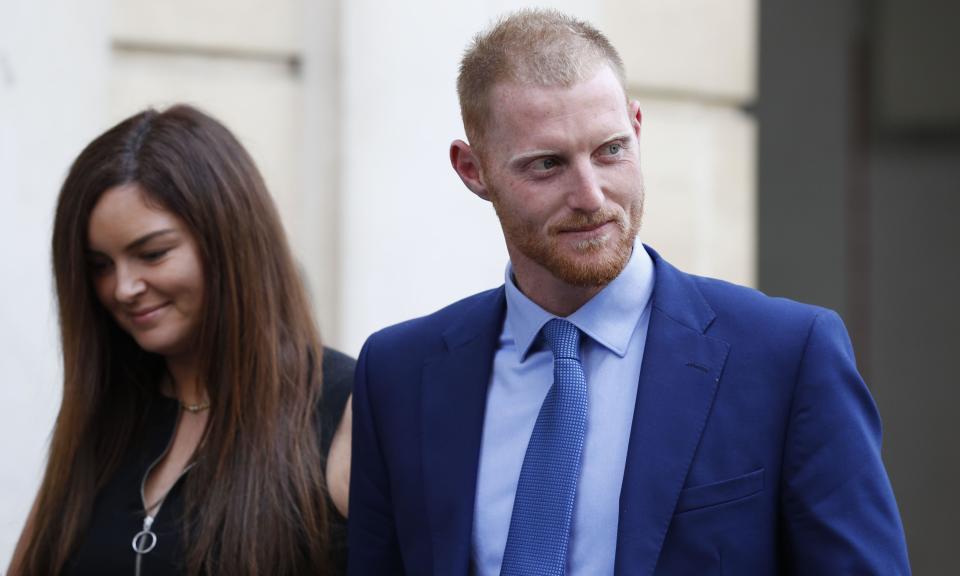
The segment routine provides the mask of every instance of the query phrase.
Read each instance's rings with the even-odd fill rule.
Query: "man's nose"
[[[599,210],[603,207],[604,194],[595,168],[590,160],[584,160],[573,165],[573,170],[570,171],[572,178],[568,195],[568,205],[575,210],[585,212],[594,212]]]
[[[137,267],[127,264],[118,264],[116,267],[116,273],[115,298],[118,302],[125,303],[130,303],[143,293],[146,288],[146,284]]]

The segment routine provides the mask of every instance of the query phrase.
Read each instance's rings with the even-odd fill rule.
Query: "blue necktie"
[[[565,574],[568,545],[587,419],[587,392],[585,375],[579,357],[580,330],[566,320],[555,318],[544,325],[543,334],[554,356],[554,381],[542,405],[522,464],[500,576],[525,576],[540,575],[561,576]]]

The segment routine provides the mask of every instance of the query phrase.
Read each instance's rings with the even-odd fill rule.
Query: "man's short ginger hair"
[[[491,27],[475,36],[462,58],[457,85],[462,117],[467,137],[474,149],[481,147],[490,113],[490,94],[497,83],[509,82],[537,86],[556,86],[567,87],[589,79],[604,62],[609,66],[625,89],[625,75],[623,63],[615,48],[603,34],[589,23],[554,10],[542,9],[524,9],[501,18]]]

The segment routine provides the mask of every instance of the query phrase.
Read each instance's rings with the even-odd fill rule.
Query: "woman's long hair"
[[[63,399],[54,429],[46,471],[37,499],[34,519],[26,534],[21,573],[50,574],[60,572],[88,522],[96,493],[111,478],[143,419],[145,406],[156,392],[164,367],[163,358],[144,351],[120,329],[96,298],[88,270],[86,251],[90,214],[102,193],[127,182],[140,184],[150,200],[183,220],[199,245],[204,271],[204,306],[199,331],[200,372],[212,405],[204,439],[196,454],[196,465],[186,477],[184,523],[185,566],[189,574],[293,574],[322,572],[328,564],[327,509],[315,409],[319,399],[322,350],[307,298],[274,205],[249,154],[222,124],[193,108],[181,105],[162,112],[147,110],[121,122],[88,145],[73,164],[60,193],[53,233],[53,266],[59,307],[64,373]]]

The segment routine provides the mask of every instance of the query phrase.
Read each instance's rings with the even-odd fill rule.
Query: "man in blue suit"
[[[370,336],[360,355],[355,386],[349,546],[351,574],[497,575],[906,574],[910,571],[898,510],[881,460],[879,414],[856,368],[849,338],[838,315],[828,310],[768,297],[756,291],[680,272],[637,240],[645,195],[639,162],[640,108],[625,96],[623,63],[605,37],[588,24],[552,11],[524,11],[510,16],[476,39],[462,60],[458,89],[468,142],[454,141],[449,154],[454,168],[470,191],[494,204],[510,255],[504,286],[462,300],[429,316],[391,327]]]

